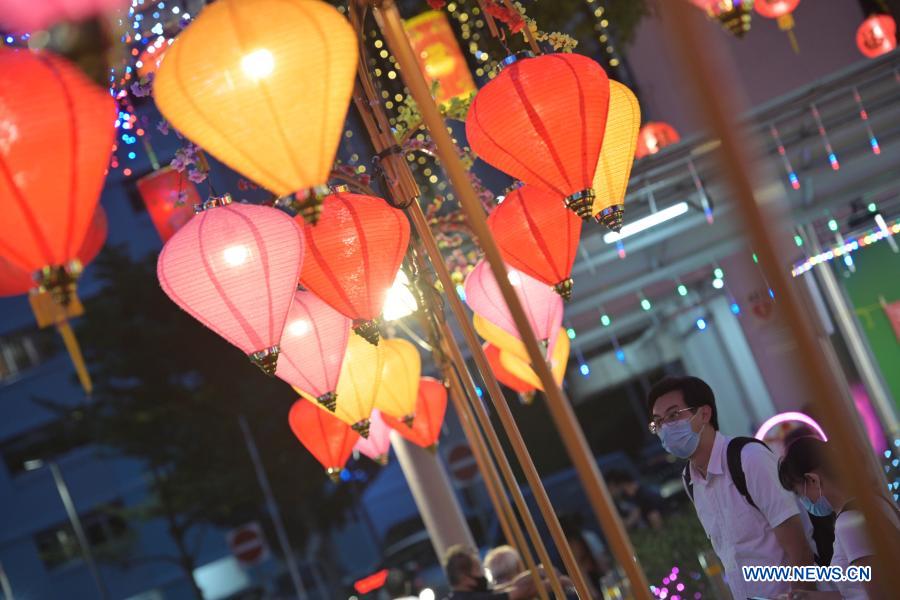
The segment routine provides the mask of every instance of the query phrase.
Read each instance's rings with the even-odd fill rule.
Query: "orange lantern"
[[[161,113],[181,132],[229,166],[278,195],[282,196],[326,183],[333,164],[354,83],[358,56],[356,35],[346,19],[331,5],[317,0],[221,0],[207,5],[167,50],[154,81],[154,96]]]
[[[374,405],[381,413],[400,419],[407,423],[412,423],[414,418],[421,368],[421,359],[418,351],[412,343],[404,339],[396,338],[382,341],[379,345],[383,347],[383,361],[381,377],[382,384],[379,388]]]
[[[648,122],[639,130],[635,158],[639,159],[651,154],[656,154],[663,148],[669,145],[674,144],[680,141],[680,137],[676,130],[670,124],[663,122]]]
[[[584,219],[590,218],[593,199],[592,182],[602,144],[609,103],[609,83],[605,72],[596,62],[582,55],[558,53],[523,59],[508,58],[502,71],[479,91],[470,106],[466,120],[467,139],[473,151],[486,162],[529,185],[541,187],[563,199],[566,205]]]
[[[581,234],[581,221],[573,212],[565,209],[558,196],[536,187],[526,185],[509,192],[502,202],[491,212],[487,222],[504,259],[509,265],[550,286],[567,301],[571,298],[573,282],[570,276]]]
[[[404,28],[422,72],[430,83],[438,83],[434,99],[439,103],[445,103],[455,98],[466,97],[475,92],[476,88],[465,58],[445,14],[440,11],[428,11],[404,22]]]
[[[771,19],[776,19],[778,25],[781,30],[786,32],[793,48],[795,52],[799,52],[799,48],[793,30],[795,23],[792,13],[798,5],[801,0],[755,0],[754,8],[763,17]]]
[[[501,349],[500,356],[500,364],[513,375],[537,389],[544,390],[540,380],[528,361]],[[570,349],[570,341],[564,329],[560,329],[557,341],[552,351],[550,363],[552,373],[557,384],[561,385],[564,378],[568,362]]]
[[[410,424],[385,414],[382,415],[384,421],[406,439],[423,448],[434,448],[437,444],[446,411],[447,401],[447,390],[442,382],[430,377],[422,377],[420,381],[415,413],[417,418]]]
[[[317,409],[313,402],[301,399],[291,407],[288,419],[289,425],[294,434],[303,445],[325,468],[328,475],[336,483],[339,479],[341,470],[349,459],[355,444],[360,436],[345,423],[326,411]]]
[[[163,242],[169,241],[173,234],[194,216],[194,206],[203,203],[196,187],[189,179],[186,172],[179,172],[170,167],[165,167],[138,179],[137,188],[145,204],[149,215]]]
[[[875,14],[870,16],[859,26],[856,36],[857,45],[861,53],[868,58],[875,58],[891,51],[897,47],[896,24],[893,18],[886,14]]]
[[[595,195],[592,212],[596,221],[605,225],[615,232],[619,232],[623,224],[624,212],[624,201],[634,159],[640,125],[640,108],[637,98],[629,88],[619,82],[610,80],[610,104],[603,145],[592,182]]]
[[[489,364],[494,375],[499,382],[514,391],[518,393],[525,403],[530,403],[533,397],[536,387],[513,374],[502,364],[500,357],[502,350],[498,347],[486,341],[482,346]]]

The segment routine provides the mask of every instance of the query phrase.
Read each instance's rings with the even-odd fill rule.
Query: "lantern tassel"
[[[88,371],[78,342],[68,320],[64,320],[57,323],[56,327],[62,338],[76,371],[79,380],[86,394],[91,395],[93,388],[92,381]]]
[[[793,49],[794,53],[799,54],[799,45],[793,30],[795,22],[792,14],[788,13],[789,14],[782,15],[777,18],[777,23],[780,29],[786,33]]]
[[[353,322],[352,328],[355,333],[373,345],[378,345],[380,338],[380,334],[378,324],[373,320],[355,319]]]
[[[336,400],[337,396],[335,392],[331,391],[317,397],[316,399],[318,403],[326,408],[330,412],[335,412],[336,408]]]

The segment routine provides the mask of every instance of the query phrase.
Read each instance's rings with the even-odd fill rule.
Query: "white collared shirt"
[[[730,439],[717,431],[705,478],[690,464],[694,504],[699,518],[725,571],[725,576],[735,600],[744,600],[751,597],[773,598],[790,590],[787,582],[745,582],[741,571],[742,566],[786,565],[786,555],[774,534],[773,529],[791,517],[800,514],[809,544],[812,549],[812,527],[807,514],[793,494],[782,488],[777,475],[777,456],[760,444],[750,443],[742,448],[741,459],[749,493],[757,508],[752,507],[736,488],[728,473],[726,449]]]

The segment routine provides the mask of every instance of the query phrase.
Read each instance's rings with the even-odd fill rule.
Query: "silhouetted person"
[[[642,484],[626,471],[617,469],[613,469],[604,475],[611,493],[616,500],[624,522],[628,528],[632,528],[645,525],[655,530],[661,530],[663,525],[662,511],[664,504],[662,497],[654,490]]]

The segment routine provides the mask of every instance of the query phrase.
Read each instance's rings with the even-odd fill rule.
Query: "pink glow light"
[[[783,412],[772,417],[763,423],[754,436],[760,440],[764,440],[765,436],[775,427],[783,423],[794,421],[800,422],[812,428],[823,441],[828,441],[827,437],[820,425],[813,419],[804,413],[798,412]]]

